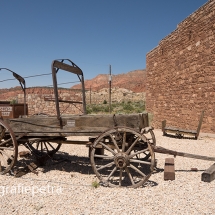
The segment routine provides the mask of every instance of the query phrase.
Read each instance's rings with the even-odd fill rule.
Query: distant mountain
[[[146,80],[146,71],[144,70],[136,70],[130,72],[117,75],[112,75],[111,85],[112,87],[121,88],[127,89],[137,93],[140,92],[145,92]],[[109,75],[105,74],[99,74],[94,78],[90,80],[85,80],[85,87],[86,89],[90,89],[90,87],[92,91],[98,91],[104,88],[109,88]],[[70,88],[75,89],[80,89],[81,87],[81,83]]]

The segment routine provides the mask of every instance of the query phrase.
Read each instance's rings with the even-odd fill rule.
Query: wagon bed
[[[146,114],[119,114],[115,115],[111,114],[105,115],[78,115],[62,116],[60,120],[53,116],[54,117],[35,116],[22,118],[10,119],[4,120],[9,124],[15,134],[24,134],[24,136],[31,137],[31,136],[38,137],[44,136],[48,137],[55,136],[65,137],[70,136],[98,136],[106,130],[113,127],[118,126],[123,126],[132,128],[138,131],[147,126],[147,122],[142,121],[144,120],[143,116]]]

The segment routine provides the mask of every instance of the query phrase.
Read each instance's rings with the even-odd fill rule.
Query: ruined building
[[[175,31],[174,31],[159,42],[159,45],[149,52],[146,57],[147,86],[146,93],[146,105],[147,111],[153,115],[152,125],[156,128],[161,128],[161,121],[167,119],[167,125],[188,129],[196,129],[198,125],[198,121],[202,110],[205,110],[205,113],[201,131],[208,133],[215,133],[215,0],[210,0],[178,25]]]

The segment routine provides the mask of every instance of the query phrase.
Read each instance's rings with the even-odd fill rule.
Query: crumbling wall
[[[152,113],[153,117],[153,126],[160,129],[162,120],[166,119],[168,125],[189,129],[197,129],[199,118],[202,110],[206,110],[201,131],[206,132],[215,133],[215,0],[210,0],[204,5],[180,23],[178,25],[176,30],[159,42],[159,45],[147,54],[146,59],[147,86],[146,89],[146,108],[148,112]]]
[[[56,115],[56,108],[55,104],[53,88],[30,88],[27,90],[26,101],[27,105],[28,103],[28,113],[29,115],[38,114],[42,114],[40,113],[51,115]],[[62,89],[58,89],[59,98],[65,101],[82,101],[82,94],[80,90]],[[60,102],[60,110],[61,114],[79,114],[83,113],[83,108],[82,104],[75,103],[73,104],[66,103]],[[23,92],[22,94],[18,94],[18,103],[23,103],[24,101],[24,97]]]

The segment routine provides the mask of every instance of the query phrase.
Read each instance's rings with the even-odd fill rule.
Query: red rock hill
[[[138,92],[145,92],[146,80],[146,74],[145,70],[136,70],[124,74],[114,75],[112,75],[112,87],[115,87],[127,89],[137,93]],[[103,74],[101,74],[90,80],[85,80],[85,87],[86,89],[90,89],[90,87],[92,91],[97,91],[104,88],[109,88],[109,75]],[[72,89],[80,89],[81,87],[81,85],[79,84],[74,86],[73,85]]]
[[[112,87],[126,89],[133,91],[134,93],[145,92],[146,80],[146,74],[145,70],[136,70],[127,73],[116,75],[112,75]],[[85,80],[85,86],[86,90],[91,88],[92,91],[98,91],[104,88],[109,88],[109,75],[103,74],[101,74],[90,80]],[[23,92],[20,87],[13,87],[15,88],[4,89],[0,89],[0,100],[11,100],[15,98],[18,94],[22,94]],[[50,89],[33,87],[34,88],[31,88],[27,89],[27,94],[44,94],[49,93]],[[79,84],[72,87],[70,88],[74,89],[80,89],[81,85]]]

